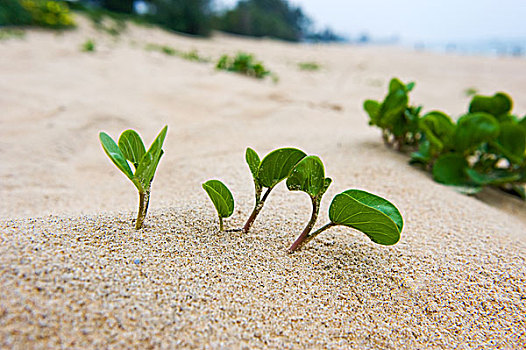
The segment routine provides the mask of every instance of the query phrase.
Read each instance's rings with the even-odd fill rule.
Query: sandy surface
[[[473,86],[486,95],[502,89],[515,98],[515,112],[526,114],[526,60],[517,58],[490,58],[449,56],[390,48],[294,45],[266,40],[249,40],[218,35],[209,41],[174,35],[158,30],[130,26],[117,40],[83,22],[79,29],[59,35],[43,31],[29,31],[24,40],[0,41],[0,288],[0,348],[176,348],[462,348],[526,348],[526,204],[496,191],[487,191],[477,198],[464,196],[433,182],[426,173],[407,165],[408,158],[383,147],[378,130],[369,127],[361,105],[365,98],[382,98],[392,75],[418,83],[410,98],[428,110],[439,108],[457,117],[468,108],[464,90]],[[250,234],[218,233],[213,208],[199,184],[211,178],[221,178],[231,189],[236,199],[236,212],[226,227],[240,227],[252,208],[252,180],[243,156],[248,145],[263,155],[276,147],[293,146],[320,156],[333,183],[323,203],[320,224],[327,220],[326,210],[333,195],[348,188],[359,188],[384,196],[397,205],[406,220],[401,242],[391,248],[375,245],[360,233],[344,228],[332,228],[295,255],[285,253],[311,214],[307,195],[288,192],[282,184],[274,191]],[[169,128],[162,160],[153,185],[151,209],[143,230],[132,230],[137,202],[134,186],[109,162],[97,139],[101,129],[115,137],[126,128],[136,128],[149,144],[165,123]],[[184,51],[194,49],[215,61],[221,54],[242,50],[255,53],[280,79],[278,84],[215,71],[212,63],[195,63],[143,49],[147,43],[165,44]],[[324,67],[318,72],[298,71],[297,62],[317,61]],[[81,53],[78,47],[89,37],[97,43],[96,53]]]

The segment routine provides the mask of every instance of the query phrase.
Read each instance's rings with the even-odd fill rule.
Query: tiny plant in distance
[[[258,154],[252,148],[247,148],[245,158],[252,174],[255,187],[255,205],[253,210],[243,228],[243,232],[247,233],[263,207],[265,202],[273,188],[280,182],[288,177],[292,170],[306,155],[303,151],[293,148],[283,148],[272,151],[260,161]],[[264,187],[266,190],[262,197]]]
[[[95,43],[92,39],[88,39],[82,44],[81,49],[82,52],[94,52],[96,47]]]
[[[222,182],[218,180],[210,180],[202,184],[203,189],[207,192],[217,211],[219,220],[220,232],[224,230],[223,222],[223,218],[227,218],[231,216],[234,210],[234,201],[233,196],[229,189]]]
[[[292,253],[301,246],[307,243],[326,230],[334,226],[340,225],[350,227],[360,231],[367,235],[373,242],[384,245],[393,245],[399,241],[401,232],[403,227],[403,219],[397,208],[390,202],[378,196],[361,190],[352,189],[343,192],[335,196],[329,208],[329,216],[330,222],[312,233],[303,233],[292,246],[288,251]]]
[[[167,131],[167,126],[165,126],[158,135],[150,147],[148,151],[146,151],[143,141],[136,131],[132,130],[126,130],[120,136],[117,145],[109,135],[104,132],[100,132],[99,137],[100,141],[105,152],[116,166],[131,180],[138,190],[139,194],[139,209],[135,227],[137,230],[141,228],[147,213],[149,202],[151,185],[156,170],[160,160],[164,152],[162,148]],[[132,172],[129,163],[133,165],[135,172]]]

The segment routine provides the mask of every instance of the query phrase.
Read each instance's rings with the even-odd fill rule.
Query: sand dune
[[[472,86],[487,94],[504,90],[515,98],[515,112],[526,113],[525,59],[450,56],[392,48],[333,45],[296,45],[267,40],[253,40],[217,34],[211,39],[198,39],[131,25],[118,39],[96,31],[81,18],[79,29],[61,34],[31,30],[23,40],[0,41],[0,194],[0,281],[4,295],[0,300],[0,347],[5,348],[177,348],[511,348],[526,348],[526,249],[526,205],[521,201],[490,190],[476,198],[464,196],[433,182],[427,174],[407,164],[408,157],[385,148],[377,130],[368,126],[361,104],[367,98],[381,98],[392,75],[418,83],[410,98],[427,109],[439,109],[458,117],[469,103],[463,91]],[[392,247],[376,246],[357,231],[334,228],[294,255],[285,252],[309,218],[310,203],[303,193],[289,193],[283,185],[276,189],[249,235],[217,233],[215,213],[200,183],[212,178],[222,179],[234,193],[237,208],[227,227],[240,227],[252,208],[253,184],[243,154],[248,145],[263,155],[279,146],[294,146],[321,157],[334,182],[323,203],[320,224],[327,219],[326,211],[332,195],[349,188],[359,188],[384,196],[397,205],[406,220],[401,242]],[[137,201],[135,189],[105,156],[98,140],[98,131],[105,131],[114,137],[127,128],[137,129],[149,144],[164,124],[169,126],[163,157],[153,185],[150,212],[142,231],[132,229]],[[183,51],[197,49],[200,55],[216,60],[222,53],[252,52],[280,77],[278,84],[215,71],[212,63],[197,63],[143,49],[149,43],[168,45]],[[296,67],[301,61],[316,61],[322,65],[321,71],[303,72]],[[96,40],[97,52],[84,54],[78,47],[88,38]]]

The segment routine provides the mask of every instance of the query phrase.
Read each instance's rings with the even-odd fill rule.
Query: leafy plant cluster
[[[395,78],[390,81],[388,94],[382,102],[370,100],[364,101],[364,108],[370,118],[369,124],[381,127],[385,143],[396,147],[400,150],[409,148],[415,150],[411,155],[411,163],[422,165],[431,172],[435,181],[455,187],[458,191],[469,194],[479,193],[484,186],[492,186],[526,199],[525,185],[526,181],[526,116],[520,118],[512,113],[513,100],[506,94],[500,91],[492,96],[474,95],[471,100],[468,111],[455,122],[449,115],[439,111],[432,111],[421,116],[422,107],[410,106],[408,95],[415,83],[404,84]]]
[[[62,1],[42,0],[2,0],[0,3],[0,25],[31,25],[56,29],[60,29],[74,27],[75,23],[66,3]]]
[[[184,59],[189,61],[202,62],[209,62],[209,59],[200,56],[197,50],[191,50],[186,52],[175,49],[167,45],[162,45],[150,43],[145,46],[146,51],[156,51],[171,56],[176,56]]]
[[[245,75],[259,79],[262,79],[271,74],[271,72],[265,68],[261,62],[256,61],[253,55],[243,52],[239,52],[236,56],[222,55],[216,65],[216,69],[239,73]]]
[[[403,226],[403,219],[397,208],[387,200],[367,192],[353,189],[342,192],[334,197],[329,208],[329,223],[312,232],[318,217],[322,198],[333,181],[325,175],[324,165],[318,156],[309,156],[303,151],[293,148],[283,148],[272,151],[261,160],[257,153],[252,148],[246,148],[245,159],[251,172],[255,190],[255,205],[243,228],[235,231],[248,232],[262,209],[271,191],[282,181],[286,180],[287,188],[291,191],[303,191],[309,196],[312,206],[312,212],[311,217],[304,229],[288,250],[293,252],[329,228],[339,225],[351,227],[365,233],[373,242],[384,245],[391,245],[398,242]],[[218,180],[211,180],[204,183],[203,187],[212,201],[217,211],[220,224],[220,230],[223,230],[223,219],[231,216],[234,210],[234,198],[228,187]]]
[[[96,48],[96,45],[94,40],[92,39],[87,39],[81,46],[81,51],[84,52],[94,52]]]
[[[299,62],[298,64],[298,68],[303,71],[317,71],[321,69],[321,65],[319,63],[312,61],[308,61],[304,62]]]

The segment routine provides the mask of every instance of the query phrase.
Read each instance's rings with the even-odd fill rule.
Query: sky
[[[351,38],[355,38],[365,33],[374,38],[381,39],[396,37],[403,41],[420,42],[441,42],[452,41],[456,42],[477,40],[500,39],[516,39],[523,38],[526,42],[526,0],[371,0],[290,0],[291,4],[298,5],[315,21],[317,29],[329,26],[335,31]],[[218,0],[227,5],[235,4],[237,0]]]

